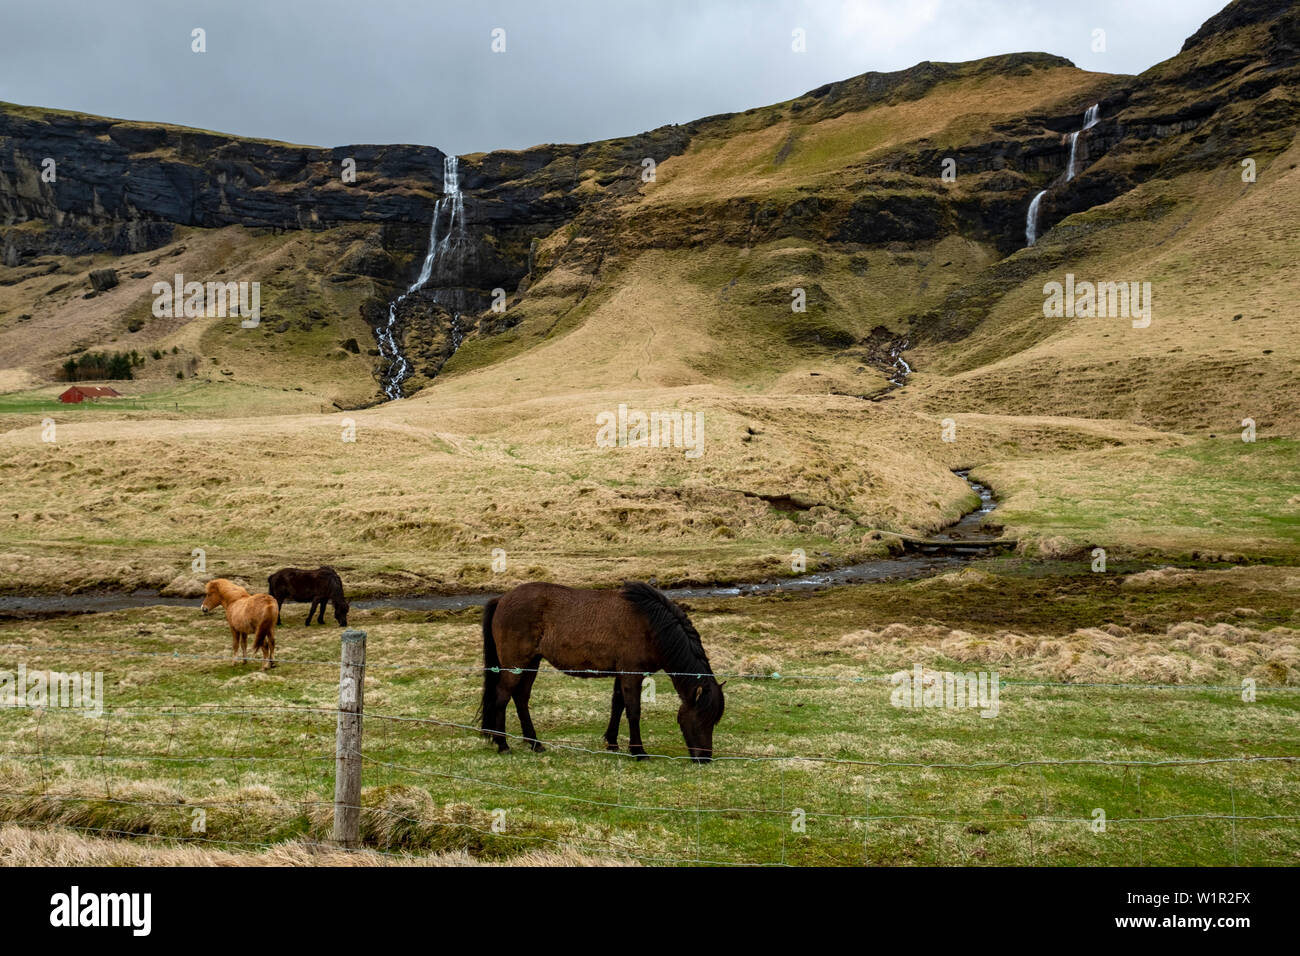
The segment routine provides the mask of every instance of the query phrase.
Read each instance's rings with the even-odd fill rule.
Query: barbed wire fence
[[[199,654],[176,651],[146,651],[131,649],[60,645],[30,646],[8,642],[0,644],[0,651],[103,657],[135,657],[190,661],[226,662],[230,660],[230,654]],[[1241,684],[1075,681],[1055,681],[1036,679],[1003,679],[999,682],[1002,687],[1053,687],[1075,689],[1105,688],[1145,690],[1242,692]],[[890,676],[877,674],[794,673],[714,670],[708,675],[722,679],[804,682],[824,682],[866,684],[890,682]],[[416,671],[435,671],[479,675],[485,670],[505,670],[515,674],[545,672],[548,668],[485,668],[481,665],[422,662],[416,665],[367,661],[367,670]],[[313,665],[334,668],[340,664],[336,660],[275,656],[275,664]],[[631,675],[652,676],[649,672],[587,669],[565,672],[582,676],[610,676]],[[1267,685],[1259,688],[1260,693],[1279,694],[1300,694],[1300,685]],[[658,671],[659,675],[697,677],[706,675],[693,672],[672,672]]]
[[[523,850],[570,852],[622,862],[778,866],[813,862],[872,863],[882,857],[872,838],[900,841],[893,862],[972,862],[968,837],[1001,836],[1004,850],[1017,841],[1022,862],[1051,863],[1053,847],[1041,837],[1066,832],[1081,841],[1112,827],[1140,834],[1122,862],[1143,862],[1147,833],[1175,823],[1208,837],[1214,828],[1234,863],[1240,862],[1240,828],[1286,826],[1300,819],[1300,812],[1253,812],[1240,806],[1238,773],[1257,768],[1295,769],[1300,754],[1259,754],[1142,760],[1096,757],[955,761],[858,759],[817,754],[714,752],[714,762],[758,774],[757,800],[732,800],[731,780],[718,799],[705,799],[705,778],[671,768],[696,767],[685,754],[646,754],[641,757],[664,772],[631,777],[628,752],[597,749],[562,739],[544,742],[568,764],[590,770],[577,787],[550,764],[510,762],[508,772],[485,774],[469,758],[483,750],[479,726],[432,716],[365,710],[365,633],[344,631],[342,661],[277,658],[277,663],[340,668],[337,707],[293,705],[243,706],[142,702],[105,709],[97,746],[61,747],[51,721],[82,718],[50,709],[27,710],[0,758],[0,820],[96,835],[262,851],[290,842],[307,848],[400,857],[447,849],[503,858]],[[927,779],[1018,774],[1017,783],[1039,774],[1041,805],[923,812],[928,793],[903,810],[890,804],[885,775]],[[1097,817],[1053,810],[1047,774],[1069,768],[1115,774],[1132,783],[1133,811]],[[1221,811],[1147,812],[1153,781],[1166,774],[1210,768],[1231,772],[1230,804]],[[1003,681],[1003,686],[1241,692],[1239,686]],[[795,778],[801,771],[829,769],[845,773],[846,788],[810,804]],[[33,653],[79,653],[225,661],[228,657],[111,649],[7,646]],[[734,674],[748,680],[880,683],[890,679],[876,675],[788,674]],[[379,664],[379,668],[483,673],[484,667]],[[1269,686],[1260,692],[1290,695],[1300,688]],[[88,791],[87,766],[98,785]],[[510,742],[532,742],[507,731]],[[1294,846],[1280,853],[1294,863]],[[1273,780],[1270,801],[1281,795]]]

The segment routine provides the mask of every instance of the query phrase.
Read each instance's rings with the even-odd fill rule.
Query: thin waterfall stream
[[[403,353],[399,337],[398,308],[404,300],[421,289],[431,280],[446,278],[457,263],[466,241],[464,197],[459,184],[458,157],[450,155],[443,157],[443,196],[436,202],[430,228],[428,247],[419,275],[406,292],[389,304],[387,324],[376,329],[376,336],[381,356],[389,361],[381,381],[384,393],[391,400],[402,398],[402,384],[411,373],[410,362]],[[459,324],[460,312],[453,312],[451,340],[455,351],[464,335]],[[445,214],[446,224],[440,239],[439,225]],[[436,290],[432,295],[437,302]]]
[[[1085,111],[1082,125],[1080,129],[1071,133],[1069,139],[1070,147],[1068,161],[1062,182],[1067,184],[1075,177],[1077,169],[1077,153],[1080,136],[1097,124],[1100,118],[1100,104],[1094,104]],[[1041,201],[1049,190],[1045,189],[1038,192],[1031,201],[1026,218],[1026,246],[1034,246],[1038,237],[1038,224]]]

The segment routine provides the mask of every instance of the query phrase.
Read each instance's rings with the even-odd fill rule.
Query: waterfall
[[[902,352],[907,349],[910,343],[906,338],[900,341],[896,341],[890,349],[889,354],[894,366],[894,375],[889,378],[890,384],[901,387],[912,372],[910,364],[902,357]]]
[[[1080,135],[1097,124],[1099,120],[1100,103],[1091,106],[1085,111],[1082,128],[1071,133],[1069,137],[1070,148],[1068,161],[1063,182],[1069,182],[1075,177],[1076,169],[1077,148]],[[1026,242],[1028,246],[1034,245],[1037,237],[1038,209],[1046,190],[1042,190],[1032,200],[1028,211],[1026,225]]]
[[[1070,133],[1070,150],[1066,176],[1067,182],[1074,178],[1076,170],[1076,158],[1078,141],[1081,134],[1097,124],[1099,117],[1099,104],[1095,104],[1087,109],[1084,116],[1084,123],[1080,130]]]
[[[1070,134],[1070,149],[1068,162],[1066,172],[1066,182],[1072,180],[1074,176],[1076,156],[1077,144],[1080,131],[1075,131]]]
[[[1080,135],[1087,130],[1096,125],[1099,119],[1099,104],[1094,104],[1085,112],[1083,125],[1081,129],[1070,134],[1070,148],[1069,159],[1066,172],[1066,182],[1074,178],[1076,170],[1076,164],[1077,146]]]
[[[397,341],[397,308],[404,300],[434,278],[441,278],[447,274],[448,267],[463,250],[466,241],[464,199],[459,184],[457,156],[444,156],[442,197],[436,202],[430,228],[428,248],[419,275],[406,292],[390,303],[387,324],[375,331],[381,356],[389,360],[389,366],[383,377],[382,388],[389,399],[402,398],[402,383],[410,373],[410,364],[403,354]],[[453,346],[460,345],[459,312],[453,316]],[[446,210],[446,230],[439,240],[439,224]]]
[[[1048,190],[1042,190],[1034,196],[1029,207],[1026,224],[1026,241],[1028,246],[1034,245],[1037,238],[1037,232],[1038,212],[1041,201]]]

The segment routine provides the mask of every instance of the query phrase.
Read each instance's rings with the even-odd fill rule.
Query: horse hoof
[[[510,747],[506,745],[501,745],[498,749],[498,754],[510,753]]]
[[[643,761],[648,759],[648,754],[643,752],[635,754],[635,759],[638,761]]]
[[[612,752],[618,752],[620,749],[616,742],[607,742],[606,746],[606,750]]]
[[[538,741],[534,741],[530,744],[532,752],[545,752],[545,747]]]

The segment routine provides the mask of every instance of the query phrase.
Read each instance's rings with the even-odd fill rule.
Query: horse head
[[[337,623],[341,626],[347,627],[347,617],[350,606],[350,602],[341,598],[334,601],[334,615]]]
[[[201,604],[201,612],[207,613],[224,603],[223,585],[227,582],[222,579],[214,579],[206,583],[204,599]]]
[[[710,674],[701,678],[693,690],[684,695],[676,717],[691,758],[694,762],[706,763],[711,761],[713,750],[712,741],[714,728],[722,719],[725,703],[722,687],[725,682],[719,683]]]

